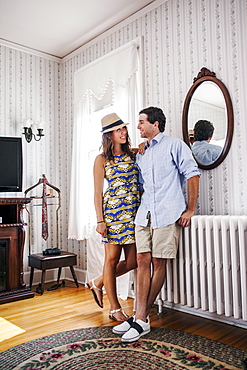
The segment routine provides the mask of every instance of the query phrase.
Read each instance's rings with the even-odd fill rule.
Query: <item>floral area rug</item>
[[[227,345],[195,335],[170,329],[152,328],[151,332],[135,343],[122,343],[121,338],[112,333],[112,327],[93,328],[79,329],[56,334],[25,343],[0,353],[0,369],[8,370],[51,369],[63,370],[68,369],[100,370],[107,369],[142,370],[151,369],[155,370],[166,369],[181,370],[188,369],[215,370],[246,369],[244,362],[247,357],[247,352]]]

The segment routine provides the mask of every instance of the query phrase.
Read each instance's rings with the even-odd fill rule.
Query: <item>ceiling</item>
[[[95,37],[121,21],[125,19],[155,0],[68,0],[0,0],[0,39],[23,46],[61,58],[67,55]]]

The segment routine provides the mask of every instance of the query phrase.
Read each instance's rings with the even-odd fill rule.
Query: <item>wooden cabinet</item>
[[[30,288],[27,288],[23,280],[23,255],[25,236],[23,214],[22,214],[24,205],[31,202],[31,198],[0,198],[0,221],[1,219],[0,228],[0,304],[33,297],[34,295]]]

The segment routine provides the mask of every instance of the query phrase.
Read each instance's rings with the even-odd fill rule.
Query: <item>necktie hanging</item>
[[[48,236],[48,218],[47,199],[47,190],[46,183],[47,181],[44,175],[42,180],[43,184],[42,203],[42,238],[45,240],[47,240]]]
[[[42,231],[40,235],[46,242],[49,237],[48,228],[48,208],[56,205],[56,215],[55,226],[56,224],[55,235],[56,236],[55,245],[58,250],[59,248],[59,224],[58,217],[59,211],[61,207],[61,200],[60,189],[50,183],[47,179],[45,174],[42,174],[42,176],[37,183],[25,190],[25,196],[35,188],[38,186],[42,186],[41,192],[41,196],[36,195],[32,196],[33,202],[41,198],[41,203],[34,203],[34,205],[41,206],[42,218]],[[29,254],[31,254],[31,244],[32,240],[31,229],[29,226]],[[31,220],[31,206],[29,211],[26,207],[28,214],[28,223],[30,226]],[[49,195],[49,188],[53,189],[56,193],[55,197],[54,195]],[[49,243],[54,243],[52,238]],[[55,198],[53,202],[51,198]],[[54,249],[53,247],[50,249]]]

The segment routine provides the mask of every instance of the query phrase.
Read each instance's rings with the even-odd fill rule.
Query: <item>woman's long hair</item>
[[[113,143],[111,139],[112,134],[112,130],[111,132],[105,133],[103,133],[102,138],[101,149],[102,147],[102,154],[105,160],[114,161],[114,157],[113,148],[114,148]],[[130,156],[133,160],[135,157],[134,152],[132,151],[130,147],[131,145],[129,136],[127,131],[126,142],[126,143],[120,145],[123,151],[123,152]]]

